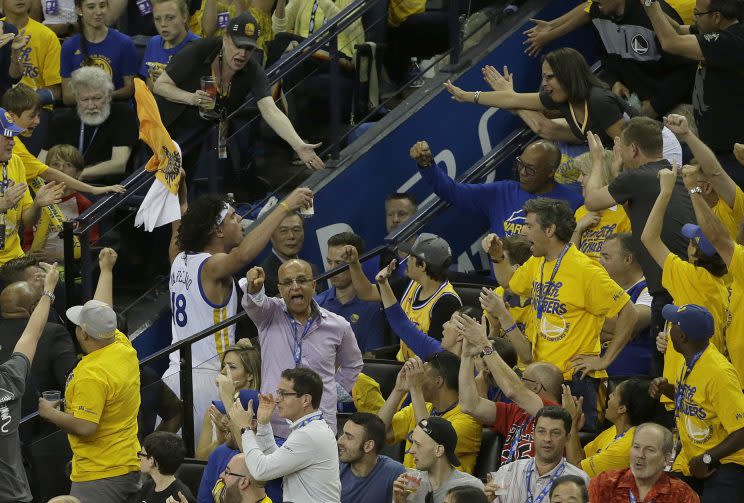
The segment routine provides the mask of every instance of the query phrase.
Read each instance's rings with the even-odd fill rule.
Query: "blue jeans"
[[[586,376],[581,380],[578,374],[574,374],[573,379],[568,384],[571,390],[572,395],[576,397],[583,397],[583,411],[585,418],[585,424],[583,430],[593,432],[598,431],[599,424],[597,407],[600,379]]]
[[[702,503],[741,502],[744,489],[744,466],[732,463],[727,463],[720,466],[708,477],[702,480],[691,477],[684,476],[680,473],[671,473],[673,475],[687,483],[700,497]]]

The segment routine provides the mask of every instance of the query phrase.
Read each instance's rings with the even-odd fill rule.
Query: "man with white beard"
[[[114,88],[110,75],[100,67],[90,66],[80,68],[71,74],[70,86],[76,102],[76,109],[55,110],[46,144],[39,157],[44,162],[48,149],[57,144],[69,144],[78,148],[84,158],[85,166],[80,177],[81,180],[109,184],[118,182],[125,178],[127,169],[132,151],[138,139],[138,124],[135,110],[126,103],[112,103],[112,93]]]

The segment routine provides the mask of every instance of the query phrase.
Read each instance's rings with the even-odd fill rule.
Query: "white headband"
[[[221,225],[224,221],[229,212],[232,208],[228,203],[224,203],[223,209],[221,211],[218,217],[217,222],[217,226]]]

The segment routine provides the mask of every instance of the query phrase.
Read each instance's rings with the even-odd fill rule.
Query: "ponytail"
[[[93,62],[90,56],[88,44],[84,31],[84,26],[82,14],[77,16],[77,23],[80,36],[80,51],[83,57],[82,64],[81,66],[92,66]],[[76,7],[82,11],[82,6],[83,0],[75,0],[74,2]]]

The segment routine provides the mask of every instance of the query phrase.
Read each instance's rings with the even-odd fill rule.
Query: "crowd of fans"
[[[263,69],[350,3],[327,0],[275,2],[152,0],[4,0],[1,35],[0,188],[0,501],[224,503],[240,502],[347,503],[732,502],[744,499],[744,156],[744,131],[736,111],[744,105],[744,42],[741,0],[666,1],[662,0],[593,0],[554,20],[538,20],[526,33],[527,56],[590,20],[604,47],[601,72],[594,74],[579,51],[562,47],[544,55],[539,92],[518,92],[509,69],[482,68],[488,90],[464,91],[448,81],[444,87],[457,102],[504,108],[519,116],[539,136],[515,160],[516,179],[477,184],[457,184],[438,165],[426,140],[410,148],[411,165],[437,195],[463,211],[488,218],[482,245],[498,285],[467,294],[452,277],[453,255],[446,238],[425,232],[362,264],[365,242],[353,231],[328,238],[325,268],[349,267],[321,286],[318,266],[303,260],[304,222],[313,206],[313,190],[300,186],[267,210],[248,231],[231,198],[214,194],[190,197],[188,186],[205,150],[185,154],[178,196],[182,217],[171,226],[169,289],[172,340],[174,344],[244,311],[254,331],[230,325],[190,345],[191,370],[175,351],[163,376],[140,366],[122,320],[113,309],[115,250],[101,249],[95,298],[72,308],[55,299],[64,252],[58,229],[92,204],[85,196],[124,191],[119,183],[136,160],[138,119],[131,101],[137,76],[157,95],[163,122],[175,138],[192,130],[207,117],[223,122],[252,92],[261,116],[309,168],[322,169],[324,162],[275,102]],[[396,41],[426,25],[423,1],[391,2],[388,19]],[[384,202],[386,229],[392,232],[417,212],[417,201],[407,193],[392,193]],[[346,64],[354,66],[354,45],[365,38],[360,21],[338,37]],[[197,485],[182,470],[188,452],[183,437],[193,438],[201,477]],[[181,390],[181,372],[191,372],[192,390]],[[402,62],[392,57],[391,72],[399,79]],[[194,432],[181,430],[193,413]],[[36,410],[37,423],[20,421]]]

